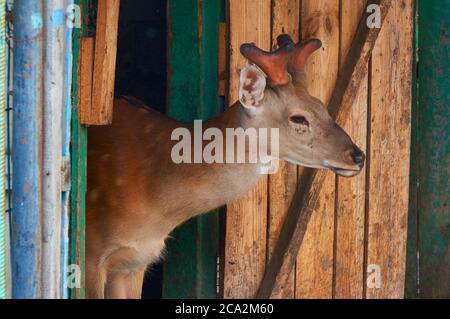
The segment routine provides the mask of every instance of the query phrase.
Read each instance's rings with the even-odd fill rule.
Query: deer
[[[114,99],[113,123],[108,126],[89,127],[87,168],[86,219],[86,293],[88,298],[140,298],[146,268],[160,259],[164,254],[165,241],[174,229],[193,217],[227,204],[245,195],[261,179],[263,161],[234,163],[175,163],[170,155],[177,141],[172,139],[172,132],[180,127],[192,131],[194,125],[173,120],[153,110],[137,99],[127,96]],[[278,159],[306,167],[328,169],[341,176],[349,177],[357,175],[364,167],[365,155],[338,124],[330,116],[322,102],[308,93],[306,82],[305,65],[310,55],[322,46],[321,40],[311,39],[295,43],[286,33],[277,37],[278,49],[267,52],[250,43],[241,44],[240,52],[249,61],[240,71],[238,100],[217,117],[203,123],[203,129],[215,128],[223,132],[228,128],[278,128],[279,141],[278,150]]]

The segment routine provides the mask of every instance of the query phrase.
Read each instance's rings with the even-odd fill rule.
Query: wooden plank
[[[170,117],[184,121],[192,121],[196,119],[207,119],[218,114],[221,108],[217,92],[218,84],[218,74],[210,71],[218,69],[218,39],[219,1],[177,0],[169,0],[168,5],[168,89],[168,96],[167,113]],[[164,261],[163,298],[213,298],[217,297],[216,288],[216,264],[219,251],[219,214],[217,210],[192,219],[179,227],[170,235],[171,239],[167,241],[167,255]]]
[[[358,93],[359,87],[366,74],[366,66],[370,58],[376,40],[381,28],[367,28],[367,20],[373,12],[365,10],[364,15],[359,22],[357,30],[352,42],[352,45],[345,59],[345,66],[341,68],[341,71],[328,107],[330,115],[335,118],[338,123],[343,126],[349,117],[351,106]],[[377,5],[380,9],[381,14],[380,21],[382,25],[391,5],[391,0],[367,0],[367,7],[371,5]]]
[[[287,282],[288,278],[285,274],[294,266],[297,255],[304,238],[307,226],[311,217],[312,210],[317,203],[322,184],[325,179],[327,172],[323,170],[316,171],[311,169],[304,169],[298,182],[298,186],[281,231],[276,245],[257,294],[257,298],[268,298]],[[348,72],[340,72],[331,100],[342,100],[342,104],[336,104],[335,112],[330,112],[334,119],[340,116],[341,112],[347,115],[363,78],[358,75],[364,73],[358,68],[364,68],[372,52],[373,47],[380,29],[369,29],[364,22],[360,22],[343,69],[351,68]],[[390,0],[380,0],[381,14],[381,25],[384,21],[384,17],[390,8]],[[367,20],[365,15],[361,21]],[[341,81],[347,85],[340,85]]]
[[[277,242],[273,251],[263,279],[256,295],[256,299],[265,299],[273,296],[277,296],[289,280],[290,274],[294,267],[300,247],[303,241],[314,207],[318,200],[324,179],[327,175],[326,170],[316,170],[307,168],[303,170],[302,178],[298,181],[298,185],[284,222]]]
[[[219,33],[218,38],[219,36],[218,53],[219,58],[218,61],[218,75],[219,79],[218,86],[218,96],[226,96],[227,68],[227,60],[228,62],[227,53],[227,46],[226,48],[227,40],[227,24],[224,22],[219,23],[219,24]]]
[[[268,243],[268,255],[271,256],[280,232],[291,201],[295,192],[297,177],[297,166],[280,160],[279,165],[279,169],[277,173],[269,176],[269,198]],[[300,0],[281,0],[272,2],[272,49],[276,49],[276,39],[278,35],[285,33],[289,34],[296,43],[299,39]],[[295,271],[290,269],[289,279],[285,286],[280,289],[278,295],[273,295],[274,298],[294,298],[295,294]]]
[[[90,124],[91,119],[92,105],[92,86],[93,74],[94,38],[82,38],[80,46],[81,46],[80,59],[80,71],[79,104],[79,108],[80,124]]]
[[[372,66],[370,106],[370,140],[368,180],[369,199],[368,204],[368,233],[367,262],[368,268],[374,269],[367,279],[366,298],[402,298],[404,293],[406,246],[409,173],[410,136],[412,61],[412,0],[392,1],[392,7],[387,17],[373,52],[372,61]],[[376,285],[376,274],[378,270],[381,277],[380,286]]]
[[[419,63],[419,23],[420,19],[418,14],[419,6],[417,2],[414,3],[414,42],[412,84],[412,101],[411,124],[411,145],[410,168],[410,176],[408,220],[407,241],[407,250],[405,278],[405,299],[415,299],[419,298],[420,291],[419,282],[419,243],[418,224],[419,188],[420,184],[419,180],[420,170],[419,162],[421,145],[419,134],[420,113],[424,109],[419,107],[419,81],[418,77]]]
[[[407,288],[407,297],[434,298],[450,299],[450,227],[449,199],[450,189],[449,163],[450,157],[450,131],[449,102],[450,83],[448,75],[450,67],[450,43],[448,39],[448,30],[450,30],[450,17],[447,10],[443,10],[442,1],[437,0],[419,1],[418,36],[419,53],[418,78],[418,103],[414,103],[412,142],[413,146],[411,159],[415,164],[410,171],[416,177],[411,179],[411,189],[410,212],[416,212],[418,227],[408,230],[408,246],[417,246],[410,250],[412,262],[408,264],[407,273],[409,284]],[[414,231],[418,241],[413,241],[409,237]],[[416,277],[419,268],[419,278]],[[420,259],[416,258],[419,252]]]
[[[296,276],[296,298],[330,298],[332,294],[333,258],[334,215],[335,199],[335,174],[327,172],[318,201],[316,205],[306,232],[303,244],[300,248],[297,259]],[[302,32],[303,38],[320,38],[323,44],[322,49],[312,55],[305,69],[309,93],[327,104],[331,96],[337,77],[339,65],[339,0],[302,0]]]
[[[103,125],[112,123],[112,112],[114,96],[114,86],[116,59],[118,22],[119,14],[120,0],[98,0],[96,33],[94,63],[92,109],[91,108],[90,125]]]
[[[364,241],[365,213],[365,184],[366,174],[363,170],[357,177],[349,178],[337,177],[335,243],[335,261],[333,296],[337,298],[362,298],[363,294]],[[366,153],[367,125],[367,110],[368,70],[366,66],[365,71],[366,76],[363,80],[351,107],[348,119],[343,127],[357,145]],[[350,47],[359,22],[365,8],[366,0],[342,0],[341,5],[341,39],[340,66],[344,65],[345,58]]]
[[[87,128],[80,124],[78,115],[80,99],[80,70],[81,63],[80,59],[81,41],[83,34],[87,28],[85,17],[87,15],[88,1],[84,0],[78,0],[74,3],[82,6],[83,14],[83,30],[75,28],[73,32],[73,62],[72,94],[71,141],[71,147],[70,151],[71,157],[71,181],[70,204],[69,263],[78,267],[69,274],[75,276],[79,275],[80,287],[71,287],[69,291],[69,297],[72,299],[81,299],[85,298],[85,216],[86,210],[85,199],[87,180],[86,176],[87,154]],[[74,273],[77,269],[79,273]]]
[[[224,298],[248,298],[254,296],[264,271],[266,258],[267,196],[267,177],[263,177],[257,185],[246,195],[241,199],[227,206],[225,248],[226,261],[224,265]],[[239,52],[240,44],[247,42],[253,42],[262,49],[270,50],[270,42],[271,0],[249,1],[229,0],[230,21],[230,69],[229,102],[237,101],[238,95],[239,69],[243,67],[246,62]]]
[[[300,0],[278,0],[272,2],[272,49],[275,49],[276,45],[276,39],[278,35],[285,33],[290,35],[292,39],[296,42],[300,40],[300,23],[299,25],[300,17]]]

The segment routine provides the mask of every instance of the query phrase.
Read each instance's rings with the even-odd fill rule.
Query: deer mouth
[[[351,177],[355,176],[361,172],[361,169],[356,170],[350,169],[345,169],[333,167],[326,167],[335,173],[336,174],[343,177]]]
[[[305,167],[319,169],[326,169],[330,170],[336,174],[343,177],[351,177],[355,176],[361,172],[362,168],[363,167],[353,168],[342,168],[330,165],[329,161],[325,161],[321,164],[307,164],[292,160],[288,158],[282,158],[285,160],[291,163]]]
[[[342,167],[334,166],[327,160],[323,162],[323,168],[329,169],[330,170],[336,174],[340,176],[347,177],[352,177],[360,173],[362,169],[363,166],[361,165],[348,166],[344,168]]]

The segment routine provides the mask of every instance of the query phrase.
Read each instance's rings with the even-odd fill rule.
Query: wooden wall
[[[355,102],[345,129],[353,139],[367,154],[367,164],[364,172],[352,179],[340,178],[329,172],[318,203],[314,211],[298,256],[296,266],[290,275],[291,280],[277,298],[402,298],[404,290],[410,142],[412,58],[412,38],[413,0],[393,1],[367,68],[367,76]],[[239,45],[245,42],[253,42],[263,49],[274,48],[276,36],[287,32],[295,39],[320,38],[324,47],[312,56],[306,68],[310,93],[327,104],[365,5],[365,0],[228,0],[230,49],[229,103],[236,100],[239,70],[246,62],[239,53]],[[224,298],[242,298],[253,297],[263,276],[265,267],[275,244],[297,182],[302,176],[302,168],[283,162],[278,173],[264,178],[243,198],[227,207],[225,242]],[[366,285],[366,281],[373,282],[373,270],[380,270],[381,286]]]

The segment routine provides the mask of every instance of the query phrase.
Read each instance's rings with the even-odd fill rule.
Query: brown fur
[[[171,158],[171,148],[177,141],[171,141],[171,134],[174,129],[182,126],[192,130],[192,124],[184,124],[170,119],[148,108],[135,99],[123,98],[115,101],[113,125],[90,128],[88,147],[87,233],[86,266],[87,294],[89,298],[139,298],[145,268],[159,258],[164,248],[164,241],[173,229],[192,217],[230,202],[244,195],[260,178],[260,164],[175,164]],[[323,167],[324,160],[332,166],[353,175],[360,170],[348,155],[355,147],[348,136],[332,121],[322,103],[309,95],[300,83],[290,84],[282,87],[267,88],[256,113],[248,110],[238,102],[218,117],[203,124],[204,128],[216,127],[223,131],[227,128],[247,127],[278,127],[280,131],[280,157],[295,163],[308,166]],[[290,116],[300,113],[307,118],[312,127],[300,130],[289,120]]]

